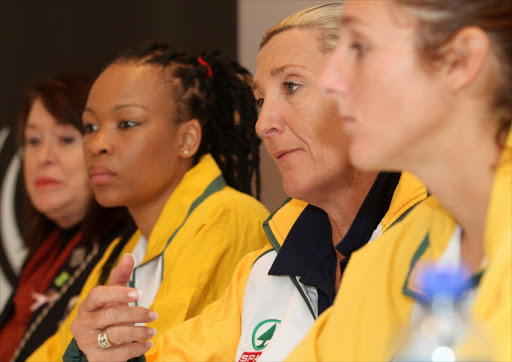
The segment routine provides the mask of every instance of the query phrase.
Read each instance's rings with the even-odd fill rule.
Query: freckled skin
[[[289,196],[305,200],[317,200],[321,203],[332,192],[339,189],[344,180],[351,178],[353,169],[348,160],[348,140],[342,129],[342,120],[337,111],[336,104],[322,93],[316,85],[317,78],[328,57],[318,49],[316,34],[311,31],[289,30],[277,35],[266,44],[258,55],[255,77],[255,98],[264,101],[256,126],[257,133],[263,138],[264,144],[276,163],[283,177],[284,189]],[[294,151],[281,156],[281,151]],[[275,70],[285,66],[281,72],[276,73]]]

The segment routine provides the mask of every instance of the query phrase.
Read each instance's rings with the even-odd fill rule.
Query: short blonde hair
[[[264,47],[274,36],[280,33],[291,29],[310,30],[317,32],[320,51],[325,54],[333,52],[339,39],[338,30],[339,21],[343,4],[340,2],[313,6],[299,11],[287,17],[269,29],[263,38],[260,44],[260,49]]]

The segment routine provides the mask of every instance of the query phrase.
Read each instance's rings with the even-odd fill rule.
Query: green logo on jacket
[[[269,341],[272,339],[275,332],[277,325],[282,322],[277,319],[269,319],[261,322],[256,326],[253,332],[252,337],[252,343],[254,350],[259,351],[263,349],[267,346]]]

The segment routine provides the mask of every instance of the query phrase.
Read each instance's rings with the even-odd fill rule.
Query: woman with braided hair
[[[124,243],[113,243],[90,276],[81,293],[80,302],[90,295],[103,302],[94,306],[86,301],[72,311],[57,333],[31,356],[32,360],[59,360],[71,339],[70,324],[76,316],[91,323],[91,340],[98,351],[105,353],[115,335],[116,329],[109,328],[106,316],[115,312],[111,291],[122,285],[136,288],[134,310],[151,308],[147,326],[160,332],[196,315],[206,306],[221,296],[239,260],[247,253],[261,248],[267,240],[261,225],[268,215],[267,210],[250,194],[253,187],[259,195],[259,140],[255,132],[257,113],[249,73],[235,62],[215,52],[185,51],[162,44],[151,44],[121,53],[100,75],[91,89],[83,115],[85,160],[96,199],[103,206],[126,206],[139,229]],[[134,271],[109,282],[110,286],[95,286],[105,281],[113,265],[119,262]],[[103,355],[97,358],[112,360],[112,356]]]

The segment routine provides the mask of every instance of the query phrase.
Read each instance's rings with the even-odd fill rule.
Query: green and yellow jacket
[[[326,213],[302,201],[291,199],[265,221],[264,228],[269,241],[267,246],[244,257],[236,269],[229,286],[222,298],[209,306],[199,315],[164,333],[158,333],[153,339],[154,346],[145,356],[148,361],[167,361],[178,360],[201,361],[239,361],[266,360],[271,361],[282,360],[297,343],[303,338],[319,314],[319,289],[303,282],[306,275],[299,277],[295,273],[288,275],[274,272],[274,268],[278,263],[279,256],[284,253],[285,245],[289,244],[300,247],[296,242],[302,239],[311,246],[310,258],[314,255],[314,248],[320,248],[320,236],[323,232],[327,236],[326,249],[333,251],[332,235]],[[405,173],[399,176],[400,182],[392,184],[391,197],[384,211],[384,217],[377,220],[377,230],[386,231],[401,214],[426,197],[426,191],[423,185],[412,175]],[[83,356],[74,342],[65,354],[65,361],[79,361]],[[306,257],[303,264],[317,262]],[[280,263],[295,262],[286,257]],[[368,234],[369,236],[375,230],[375,224]],[[355,222],[363,217],[357,214]],[[363,246],[369,239],[362,241]]]
[[[421,292],[413,282],[415,273],[423,262],[436,262],[443,255],[456,227],[456,222],[434,197],[430,197],[412,210],[403,220],[368,246],[355,253],[347,267],[337,300],[317,321],[307,336],[287,358],[288,361],[389,361],[397,351],[400,341],[399,334],[410,325],[413,306]],[[479,327],[483,335],[487,336],[492,359],[498,361],[512,361],[512,158],[512,133],[510,133],[496,169],[488,210],[484,240],[485,265],[476,288],[475,298],[470,313],[472,324]],[[471,337],[456,348],[461,354],[470,356],[475,352]]]
[[[220,170],[211,155],[204,155],[198,164],[188,171],[166,203],[147,241],[141,235],[140,231],[136,231],[126,245],[120,255],[127,253],[139,254],[139,263],[132,276],[132,285],[142,289],[142,296],[146,299],[138,302],[158,313],[158,319],[147,325],[154,328],[160,333],[198,314],[208,305],[220,297],[228,285],[236,265],[246,254],[262,247],[268,241],[261,226],[268,216],[268,211],[257,200],[226,185]],[[36,361],[53,361],[60,360],[72,338],[70,326],[77,313],[76,306],[58,331],[31,356],[29,360]],[[115,246],[114,242],[94,269],[83,288],[79,301],[84,299],[92,288],[97,285],[102,267]]]

